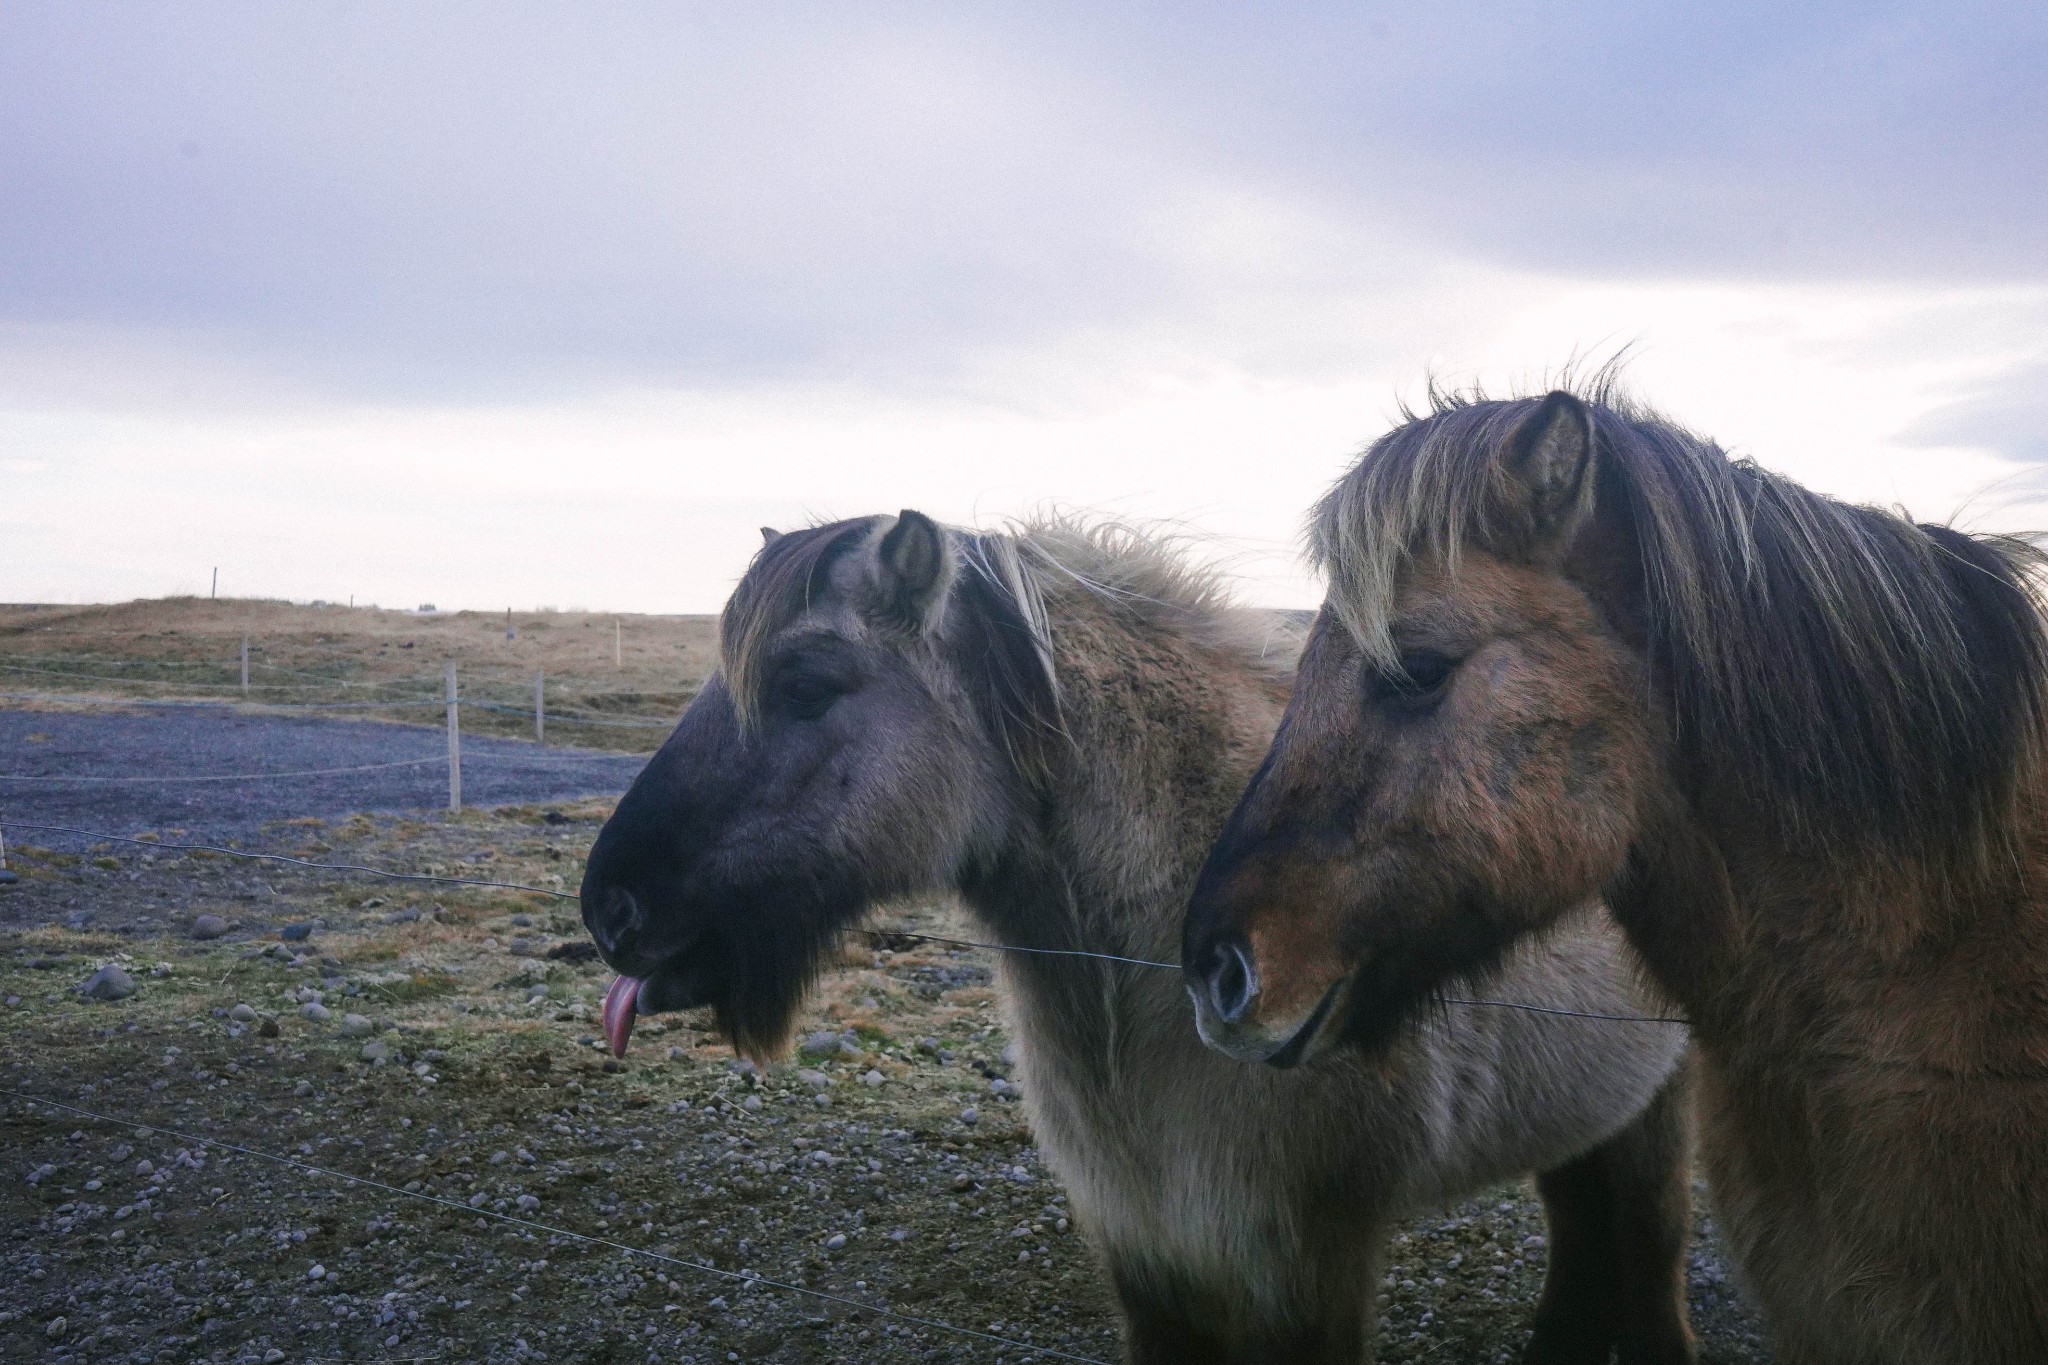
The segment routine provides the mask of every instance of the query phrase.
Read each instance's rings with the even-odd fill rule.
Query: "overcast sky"
[[[217,564],[223,593],[461,606],[715,611],[757,542],[756,526],[911,507],[983,525],[1048,502],[1175,520],[1207,534],[1259,601],[1312,602],[1293,550],[1302,510],[1431,375],[1526,388],[1573,359],[1631,347],[1633,386],[1679,419],[1820,488],[1986,529],[2048,528],[2048,6],[2039,4],[1461,3],[1028,5],[108,4],[11,0],[0,29],[0,600],[86,601],[204,590]]]

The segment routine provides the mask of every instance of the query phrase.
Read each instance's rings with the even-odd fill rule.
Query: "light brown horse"
[[[622,978],[608,998],[608,1032],[623,1049],[635,1014],[709,1004],[743,1050],[774,1054],[835,939],[874,905],[905,895],[959,894],[993,938],[1027,952],[1004,957],[999,976],[1036,1137],[1106,1266],[1125,1317],[1130,1358],[1153,1365],[1356,1363],[1368,1355],[1385,1240],[1393,1219],[1534,1170],[1552,1222],[1551,1257],[1530,1362],[1666,1362],[1690,1360],[1680,1269],[1688,1211],[1681,1064],[1685,1030],[1476,1009],[1425,1023],[1382,1057],[1332,1056],[1290,1071],[1241,1067],[1201,1046],[1177,970],[1063,953],[1170,958],[1198,866],[1279,722],[1300,640],[1269,615],[1235,608],[1216,580],[1131,530],[1052,522],[1004,536],[950,529],[907,511],[773,536],[736,590],[723,619],[724,664],[599,834],[582,891],[586,925]],[[1520,1002],[1611,1014],[1655,1009],[1606,917],[1591,911],[1518,958],[1501,987]]]
[[[1652,971],[1692,1018],[1703,1070],[1703,1150],[1727,1233],[1788,1365],[2048,1362],[2048,803],[2041,757],[2048,652],[2031,548],[1832,502],[1623,404],[1559,393],[1511,402],[1447,400],[1381,439],[1319,505],[1312,536],[1331,583],[1284,727],[1206,865],[1186,922],[1183,957],[1211,1038],[1241,1057],[1387,1038],[1455,975],[1484,970],[1518,940],[1602,893]]]

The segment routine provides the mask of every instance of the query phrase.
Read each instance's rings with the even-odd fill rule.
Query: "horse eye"
[[[1418,651],[1401,655],[1396,671],[1376,674],[1370,689],[1376,700],[1413,703],[1432,701],[1456,671],[1459,661],[1433,651]]]
[[[822,716],[841,693],[842,689],[835,682],[811,674],[796,673],[785,676],[779,683],[777,689],[778,696],[787,709],[801,719],[816,719]]]

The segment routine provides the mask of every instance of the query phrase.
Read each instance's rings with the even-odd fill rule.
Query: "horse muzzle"
[[[1212,945],[1202,971],[1189,973],[1188,988],[1195,1007],[1197,1031],[1206,1045],[1239,1061],[1268,1064],[1284,1070],[1296,1066],[1321,1050],[1347,984],[1343,978],[1332,983],[1308,1011],[1285,1018],[1269,1007],[1254,958],[1244,946],[1226,941]]]

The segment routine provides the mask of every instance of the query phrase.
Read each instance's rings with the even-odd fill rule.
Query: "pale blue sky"
[[[713,609],[744,562],[757,523],[916,505],[963,520],[1060,500],[1182,520],[1212,535],[1270,601],[1308,597],[1288,547],[1300,510],[1431,370],[1510,384],[1632,341],[1638,387],[1691,423],[1821,486],[1946,517],[1977,490],[1976,515],[2005,526],[2039,516],[2029,470],[2048,456],[2048,8],[2037,4],[1864,4],[837,5],[12,4],[0,11],[0,536],[0,599],[89,599],[201,588],[214,563],[233,592],[411,602]]]

